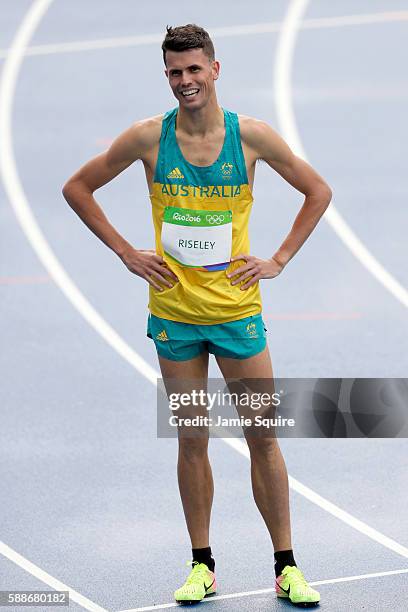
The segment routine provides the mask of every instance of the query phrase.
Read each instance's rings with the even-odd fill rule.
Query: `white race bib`
[[[230,263],[232,244],[232,211],[220,211],[194,210],[168,206],[164,210],[161,238],[164,252],[181,265],[191,267],[226,266]]]

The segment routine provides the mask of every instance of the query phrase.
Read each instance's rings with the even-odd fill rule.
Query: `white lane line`
[[[339,578],[309,582],[310,586],[316,586],[320,585],[354,581],[372,578],[408,573],[408,569],[403,569],[399,570],[373,573]],[[267,594],[276,592],[274,588],[267,588],[259,590],[235,593],[218,596],[213,596],[207,599],[205,599],[200,603],[208,603],[217,600],[233,599],[257,595]],[[148,612],[153,610],[169,608],[180,607],[176,602],[164,604],[122,610],[119,612]]]
[[[25,50],[25,56],[31,56],[55,54],[128,47],[161,43],[163,39],[163,33],[148,34],[133,36],[96,39],[92,40],[75,41],[64,43],[46,44],[29,46]],[[379,23],[408,21],[408,11],[391,11],[389,12],[373,13],[323,18],[305,19],[301,25],[301,29],[312,29],[335,28],[347,26],[367,25]],[[234,25],[210,29],[210,35],[216,38],[279,32],[282,27],[282,22],[269,22],[244,25]],[[4,59],[8,53],[8,49],[0,49],[0,59]]]
[[[76,591],[59,580],[55,578],[15,551],[3,542],[0,541],[0,553],[14,563],[38,579],[52,588],[59,591],[69,591],[70,601],[74,601],[85,609],[94,612],[106,612],[106,610],[93,602]]]
[[[309,0],[293,0],[290,5],[279,36],[275,59],[275,70],[274,89],[278,122],[281,134],[291,147],[297,156],[307,160],[297,127],[291,92],[291,77],[293,58],[297,34],[301,27],[302,18]],[[356,258],[401,304],[408,308],[408,292],[385,268],[372,254],[345,221],[332,203],[325,213],[324,218],[337,235]]]
[[[0,171],[7,195],[25,235],[45,268],[67,298],[88,323],[104,338],[106,342],[151,383],[156,385],[159,374],[136,353],[106,322],[85,298],[62,267],[44,237],[33,215],[19,178],[14,155],[11,130],[12,105],[18,75],[24,55],[24,50],[52,0],[35,0],[28,11],[17,32],[1,76],[0,89],[0,132],[3,136],[0,140]],[[311,501],[377,542],[408,559],[408,549],[345,512],[295,479],[290,476],[290,486]],[[224,442],[248,458],[249,454],[246,444],[237,439],[225,438]]]
[[[289,484],[290,488],[329,513],[374,541],[402,556],[408,559],[408,548],[404,546],[373,528],[366,523],[360,520],[320,495],[288,474]],[[250,457],[248,446],[238,439],[224,437],[223,441],[236,451],[249,459]],[[220,432],[223,428],[218,428]]]
[[[84,298],[62,268],[46,242],[31,212],[19,179],[15,163],[12,143],[11,128],[12,104],[17,79],[26,46],[39,23],[53,0],[37,0],[31,5],[17,31],[2,72],[0,86],[0,148],[5,154],[0,153],[0,166],[5,188],[18,219],[35,251],[52,277],[64,291],[68,291],[70,300],[86,319],[105,339],[109,338],[110,343],[120,354],[137,368],[143,367],[145,377],[156,383],[156,372],[136,354],[130,348],[103,319]],[[20,567],[44,583],[55,589],[69,591],[71,600],[86,609],[95,612],[105,612],[104,608],[96,604],[59,580],[55,578],[28,560],[4,543],[0,541],[0,553]]]
[[[5,186],[15,213],[37,255],[48,271],[50,275],[68,298],[91,326],[126,360],[138,370],[142,369],[146,378],[155,385],[158,374],[143,358],[133,351],[121,337],[101,316],[83,295],[72,281],[53,253],[35,219],[23,190],[18,174],[14,158],[13,144],[11,131],[12,121],[12,106],[16,84],[21,64],[24,58],[24,50],[39,22],[53,0],[39,0],[32,4],[21,25],[10,48],[10,52],[3,68],[0,86],[0,119],[1,149],[5,152],[0,157],[0,164],[1,172]]]

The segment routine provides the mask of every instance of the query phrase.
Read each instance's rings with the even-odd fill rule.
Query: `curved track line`
[[[163,33],[88,40],[81,40],[64,43],[42,44],[27,47],[24,52],[25,57],[61,53],[81,52],[91,50],[100,50],[161,43],[163,38]],[[310,29],[337,28],[339,27],[408,21],[408,11],[388,11],[390,12],[359,14],[325,18],[315,18],[302,20],[301,30]],[[209,29],[211,36],[220,38],[225,37],[272,33],[278,32],[282,26],[282,22],[266,22],[242,25],[223,26]],[[0,59],[7,57],[8,49],[0,49]]]
[[[38,579],[52,588],[59,591],[68,591],[70,600],[75,602],[82,607],[92,612],[107,612],[105,609],[96,604],[73,589],[69,587],[40,568],[15,551],[4,543],[0,541],[0,553],[14,563]]]
[[[16,34],[2,72],[0,86],[0,132],[3,136],[0,140],[0,171],[6,192],[22,229],[33,249],[50,275],[70,302],[85,319],[108,343],[116,351],[149,381],[156,386],[158,373],[129,346],[102,317],[81,293],[58,261],[40,229],[31,210],[19,178],[15,161],[11,132],[12,106],[18,76],[24,56],[24,51],[44,15],[53,0],[35,0],[26,14]],[[408,558],[408,549],[344,511],[295,479],[289,476],[290,487],[312,502],[360,532],[398,554]],[[0,552],[24,569],[48,584],[48,580],[58,581],[29,562],[9,547],[3,545]],[[249,457],[248,447],[238,439],[224,438],[225,443],[247,458]],[[72,595],[72,599],[87,609],[103,611],[103,609],[82,597],[75,591],[68,589]],[[292,5],[287,15],[291,16]],[[295,37],[291,34],[293,43]]]
[[[408,573],[408,569],[403,569],[401,570],[396,570],[383,572],[379,572],[361,575],[350,576],[339,578],[308,582],[312,586],[316,586],[328,584],[333,584],[363,580],[372,578],[383,577]],[[275,587],[271,588],[266,588],[252,591],[240,592],[230,594],[215,596],[211,596],[211,598],[203,601],[202,603],[212,602],[218,600],[223,600],[241,598],[260,595],[264,594],[275,593]],[[163,604],[123,610],[118,612],[148,612],[160,609],[175,608],[181,605],[173,602],[168,604]]]
[[[5,188],[21,226],[32,245],[42,261],[46,252],[48,256],[48,263],[46,267],[52,276],[57,273],[59,264],[46,243],[33,217],[30,228],[31,213],[18,177],[14,159],[11,134],[12,104],[16,82],[23,57],[24,49],[31,38],[36,28],[51,4],[52,0],[38,0],[32,4],[22,20],[11,46],[9,55],[5,63],[1,77],[0,88],[0,166]],[[84,608],[93,612],[106,612],[106,610],[52,576],[34,564],[7,545],[0,541],[0,553],[14,563],[44,583],[57,590],[69,591],[70,599]]]
[[[33,214],[29,205],[19,178],[14,156],[11,128],[12,122],[12,106],[18,76],[24,56],[24,51],[41,19],[51,4],[53,0],[37,0],[31,7],[25,17],[15,37],[4,65],[0,87],[0,132],[1,136],[0,145],[0,168],[5,188],[12,206],[20,224],[31,245],[50,275],[68,299],[94,329],[126,360],[146,377],[151,382],[155,384],[158,374],[143,358],[133,351],[129,346],[103,318],[84,296],[73,282],[59,262],[46,240]]]
[[[293,0],[288,10],[278,41],[275,59],[275,69],[274,90],[277,115],[281,133],[296,154],[305,160],[307,159],[298,131],[293,106],[291,91],[291,81],[292,63],[297,33],[301,26],[302,17],[306,9],[309,0]],[[408,308],[408,292],[385,268],[372,254],[345,221],[335,207],[331,204],[324,214],[325,219],[337,235],[356,258],[399,302]]]
[[[290,488],[329,513],[366,536],[402,556],[408,559],[408,548],[404,546],[371,527],[366,523],[358,519],[335,504],[331,502],[303,484],[298,480],[288,475]],[[249,459],[250,458],[248,446],[242,443],[239,439],[233,438],[223,438],[224,441],[238,452]],[[222,431],[222,428],[217,428]]]

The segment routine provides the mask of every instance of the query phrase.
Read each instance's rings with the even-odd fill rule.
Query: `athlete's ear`
[[[220,71],[220,63],[218,60],[214,60],[212,63],[212,67],[213,79],[216,80],[218,79]]]

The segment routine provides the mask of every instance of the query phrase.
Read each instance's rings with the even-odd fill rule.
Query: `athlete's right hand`
[[[157,255],[154,250],[139,250],[132,248],[127,251],[120,257],[128,269],[133,273],[148,281],[148,283],[156,289],[162,292],[163,288],[159,283],[160,282],[169,287],[173,287],[178,280],[177,276],[169,269],[161,256]]]

